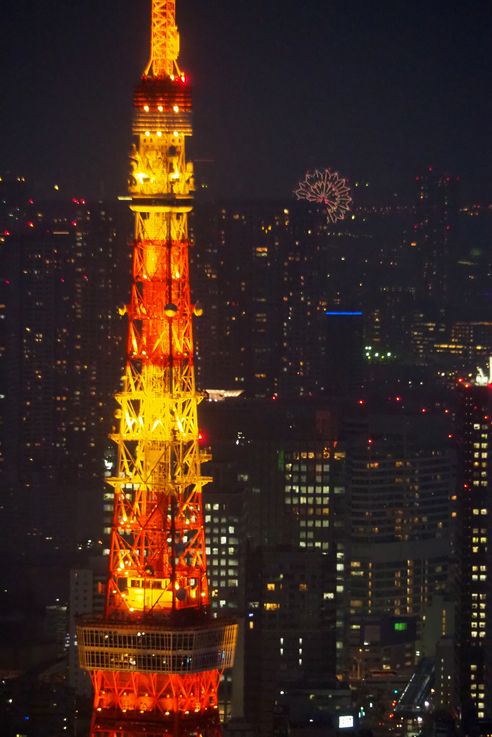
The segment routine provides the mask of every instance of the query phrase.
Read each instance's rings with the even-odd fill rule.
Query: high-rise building
[[[209,478],[201,474],[201,462],[209,460],[199,447],[197,405],[202,397],[195,388],[192,318],[202,311],[190,301],[188,215],[192,208],[193,166],[187,159],[186,143],[191,134],[191,92],[188,80],[178,65],[179,37],[175,22],[175,0],[152,0],[151,57],[134,95],[133,143],[131,152],[130,199],[134,219],[133,280],[129,305],[124,308],[129,318],[127,356],[122,391],[116,395],[118,428],[111,436],[119,452],[114,475],[108,479],[114,490],[114,512],[110,539],[109,568],[103,616],[84,619],[77,628],[81,667],[90,673],[94,691],[93,736],[112,731],[171,731],[175,734],[218,729],[218,690],[222,672],[233,664],[236,624],[211,615],[207,572],[202,491]]]
[[[441,174],[435,171],[430,165],[426,172],[416,178],[417,192],[416,217],[409,240],[413,243],[419,256],[421,273],[420,296],[434,309],[444,311],[449,305],[452,258],[456,235],[455,231],[458,208],[458,194],[459,178]]]
[[[335,576],[331,559],[319,551],[282,547],[255,549],[248,556],[247,591],[247,616],[245,624],[245,685],[244,704],[246,717],[258,724],[262,735],[272,734],[276,699],[280,698],[284,689],[290,684],[317,679],[332,682],[335,676],[335,637],[334,614]]]
[[[417,644],[426,610],[434,594],[445,593],[449,585],[449,573],[452,550],[450,541],[451,503],[455,481],[455,457],[446,446],[447,440],[432,437],[432,421],[426,418],[427,438],[419,434],[417,420],[405,429],[405,421],[384,429],[384,418],[373,418],[366,428],[365,436],[352,439],[347,449],[347,513],[348,525],[346,596],[346,672],[356,681],[385,670],[409,673],[419,656]]]
[[[490,495],[492,424],[492,389],[487,375],[477,382],[464,385],[462,390],[461,469],[459,505],[460,601],[458,621],[458,656],[462,713],[468,718],[472,712],[479,718],[491,717],[492,676],[490,604],[492,594],[491,581],[492,562],[490,541],[492,508]]]
[[[242,203],[235,205],[198,207],[194,224],[197,234],[205,238],[206,249],[202,252],[197,249],[192,255],[192,267],[197,278],[198,289],[197,295],[205,309],[203,319],[197,327],[199,377],[203,386],[240,389],[255,397],[269,397],[278,391],[281,311],[281,266],[280,255],[290,232],[288,210],[277,205],[266,203]]]
[[[78,695],[91,696],[91,684],[87,673],[79,668],[77,645],[76,628],[78,619],[84,615],[100,615],[104,608],[104,585],[106,574],[106,566],[107,562],[102,555],[89,560],[86,566],[71,570],[70,575],[69,608],[69,683]]]

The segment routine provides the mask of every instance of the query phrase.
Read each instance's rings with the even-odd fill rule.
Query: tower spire
[[[174,74],[181,74],[177,62],[179,54],[179,33],[176,25],[175,0],[152,0],[151,29],[151,41],[150,58],[144,73],[147,76],[158,78],[169,77]]]

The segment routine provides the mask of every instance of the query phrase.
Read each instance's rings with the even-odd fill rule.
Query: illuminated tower
[[[151,57],[135,93],[129,193],[135,220],[132,293],[129,305],[124,308],[129,320],[127,358],[122,391],[116,396],[118,429],[112,436],[118,450],[117,473],[108,481],[114,487],[114,510],[104,617],[82,622],[77,630],[81,667],[90,673],[94,689],[94,734],[113,734],[112,720],[119,720],[127,734],[134,734],[133,723],[144,724],[146,733],[184,732],[217,721],[217,692],[223,668],[232,666],[237,625],[210,618],[201,491],[209,479],[200,474],[200,461],[207,460],[200,451],[196,408],[201,398],[195,388],[193,357],[192,316],[200,314],[200,308],[190,302],[188,255],[188,215],[192,208],[193,166],[186,160],[185,141],[192,134],[190,85],[178,66],[179,38],[175,22],[175,0],[152,0]]]

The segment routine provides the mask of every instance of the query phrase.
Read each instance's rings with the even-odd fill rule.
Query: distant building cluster
[[[373,364],[382,362],[436,367],[452,375],[475,370],[478,363],[485,362],[492,347],[492,320],[490,296],[491,259],[488,247],[492,211],[459,207],[459,180],[429,170],[416,180],[416,198],[414,204],[376,207],[361,202],[343,222],[328,224],[321,208],[305,202],[275,203],[198,204],[194,217],[197,246],[192,253],[193,264],[192,285],[204,307],[204,316],[196,325],[199,376],[203,386],[241,388],[250,396],[267,397],[276,394],[284,398],[348,392],[362,379],[362,354]],[[350,376],[344,369],[351,362]],[[362,339],[365,351],[359,351]]]
[[[4,532],[1,543],[2,554],[14,557],[26,552],[41,556],[54,550],[67,553],[78,540],[81,544],[101,539],[103,454],[112,420],[111,396],[118,387],[121,373],[124,325],[115,308],[126,296],[128,279],[127,222],[126,212],[102,203],[87,204],[82,197],[45,203],[36,199],[30,185],[22,179],[4,178],[0,183],[0,276],[1,384],[2,425],[0,429],[2,452],[2,498],[0,510]]]
[[[214,480],[204,488],[207,567],[213,612],[231,610],[240,622],[237,663],[222,685],[221,707],[227,733],[265,737],[325,729],[334,735],[374,732],[407,735],[460,723],[464,734],[487,734],[492,702],[490,516],[490,449],[492,433],[488,357],[492,354],[491,257],[492,211],[459,203],[459,180],[428,170],[415,181],[415,202],[377,205],[359,201],[343,222],[331,223],[313,203],[199,203],[193,216],[192,295],[204,308],[194,321],[198,381],[207,396],[199,408],[202,454],[212,456],[202,470]],[[124,356],[125,321],[115,308],[128,302],[130,221],[120,205],[60,199],[43,205],[26,182],[5,178],[0,184],[0,351],[2,355],[0,405],[2,554],[13,564],[3,586],[15,611],[0,642],[7,691],[0,690],[1,708],[16,725],[11,684],[47,661],[46,652],[27,641],[50,642],[64,664],[56,671],[82,696],[89,688],[76,664],[75,616],[101,610],[107,536],[112,518],[111,494],[103,479],[115,471],[114,449],[107,439],[113,422],[112,396],[119,386]],[[22,603],[27,592],[48,627],[27,627]],[[7,640],[20,631],[25,645],[14,653]],[[29,662],[19,654],[31,650]]]

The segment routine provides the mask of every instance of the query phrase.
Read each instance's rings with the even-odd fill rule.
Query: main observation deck
[[[201,625],[183,628],[158,626],[146,623],[110,622],[92,618],[84,621],[77,628],[77,633],[81,667],[87,670],[173,674],[199,673],[217,669],[231,668],[233,664],[237,625],[223,620],[211,620]]]

